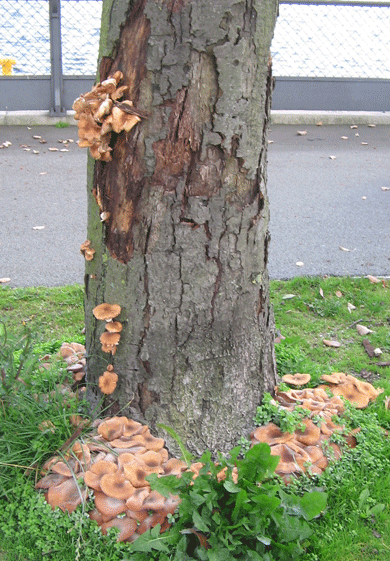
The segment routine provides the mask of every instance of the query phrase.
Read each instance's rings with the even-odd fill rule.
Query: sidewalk
[[[297,275],[390,275],[390,191],[381,188],[390,186],[390,125],[367,126],[370,120],[351,129],[355,122],[350,114],[345,124],[329,126],[286,125],[272,124],[269,139],[268,190],[271,208],[269,270],[272,278],[290,278]],[[29,127],[25,125],[1,126],[0,131],[0,145],[8,140],[12,145],[0,151],[2,170],[0,177],[0,278],[10,277],[10,286],[51,286],[83,282],[84,262],[78,248],[86,238],[86,151],[76,146],[77,130],[74,126],[62,129],[42,125]],[[298,131],[306,131],[307,135],[297,135]]]

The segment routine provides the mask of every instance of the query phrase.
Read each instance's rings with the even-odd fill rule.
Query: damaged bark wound
[[[268,60],[277,7],[275,0],[213,0],[113,0],[105,24],[111,39],[117,27],[116,47],[108,55],[102,36],[100,80],[120,69],[130,90],[124,97],[132,100],[136,108],[150,115],[129,132],[112,136],[112,162],[90,162],[88,236],[97,252],[93,261],[86,264],[86,328],[89,382],[95,382],[109,360],[99,348],[99,337],[104,327],[90,317],[92,308],[103,300],[122,305],[120,320],[124,326],[116,355],[110,358],[120,379],[114,397],[118,406],[135,419],[144,420],[158,433],[157,423],[167,424],[180,434],[189,449],[200,454],[206,449],[226,451],[250,429],[254,412],[264,392],[272,390],[276,380],[273,346],[274,330],[267,269],[268,247],[268,201],[266,193],[266,154],[268,117],[272,85],[271,70]],[[103,225],[95,216],[102,210],[111,213]],[[89,391],[90,401],[99,399],[91,384]],[[115,19],[116,12],[127,16],[120,21]],[[174,451],[174,441],[167,441]]]

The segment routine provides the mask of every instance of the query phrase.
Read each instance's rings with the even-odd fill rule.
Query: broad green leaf
[[[167,533],[160,534],[160,524],[157,524],[152,530],[148,530],[134,541],[131,546],[131,551],[147,552],[151,552],[155,550],[166,552],[170,551],[169,550],[166,543],[171,543],[172,537]]]
[[[301,499],[301,504],[303,511],[305,519],[309,521],[319,516],[323,512],[326,507],[327,501],[327,494],[323,492],[317,491],[313,491],[304,494]]]
[[[208,533],[210,529],[208,523],[200,515],[197,511],[193,511],[192,515],[193,519],[194,525],[199,531]]]
[[[223,485],[226,490],[230,493],[238,493],[240,492],[240,488],[235,484],[231,481],[224,481]]]

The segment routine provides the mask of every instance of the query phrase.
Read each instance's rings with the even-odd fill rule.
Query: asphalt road
[[[373,128],[361,124],[356,130],[347,126],[298,126],[278,125],[272,127],[269,136],[268,190],[271,210],[271,240],[269,269],[271,278],[289,278],[299,275],[390,275],[390,191],[381,188],[390,186],[390,127],[384,125]],[[0,128],[0,145],[8,141],[13,144],[0,150],[0,278],[10,278],[9,286],[55,286],[83,282],[84,261],[78,249],[86,237],[86,151],[76,145],[77,131],[75,127],[60,129],[49,126],[12,126]],[[298,135],[297,130],[305,130],[307,135]]]

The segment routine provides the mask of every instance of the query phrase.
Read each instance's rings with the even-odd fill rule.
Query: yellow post
[[[3,58],[5,59],[0,59],[0,64],[2,68],[2,74],[7,76],[12,75],[12,68],[16,63],[17,62],[13,59]]]

